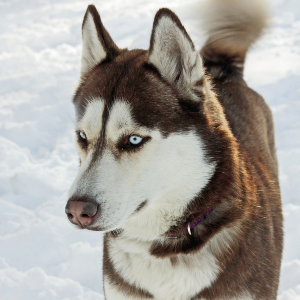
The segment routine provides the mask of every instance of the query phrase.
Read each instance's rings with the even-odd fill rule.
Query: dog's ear
[[[82,48],[81,71],[82,76],[89,70],[100,63],[106,59],[112,59],[120,53],[120,49],[116,46],[112,39],[104,27],[101,21],[99,13],[94,5],[89,5],[85,14],[82,26]]]
[[[155,17],[151,37],[150,43],[148,63],[152,65],[157,69],[164,79],[176,87],[182,97],[192,100],[199,101],[200,97],[196,90],[201,91],[202,87],[202,77],[204,76],[204,72],[202,64],[202,60],[195,48],[193,43],[177,16],[171,11],[169,9],[163,8],[158,11]]]

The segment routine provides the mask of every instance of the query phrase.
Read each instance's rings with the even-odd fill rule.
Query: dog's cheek
[[[80,165],[84,162],[87,156],[87,153],[85,149],[81,149],[83,148],[77,143],[79,142],[75,141],[77,151],[79,158]]]

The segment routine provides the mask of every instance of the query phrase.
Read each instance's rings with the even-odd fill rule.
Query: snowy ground
[[[74,135],[73,130],[74,114],[70,100],[78,79],[81,45],[81,23],[86,8],[90,1],[58,0],[0,0],[0,298],[4,300],[55,299],[94,300],[103,299],[101,272],[102,264],[102,237],[100,233],[76,230],[67,222],[64,212],[66,194],[78,167],[78,160],[73,142]],[[285,220],[285,244],[281,280],[278,300],[300,300],[300,105],[300,0],[272,0],[274,17],[270,29],[249,55],[246,66],[246,78],[250,86],[262,94],[272,109],[275,121],[281,185]],[[120,0],[102,1],[94,0],[109,32],[120,47],[137,48],[147,48],[154,14],[159,7],[167,6],[175,10],[190,33],[199,49],[202,39],[198,33],[199,25],[190,9],[182,7],[179,0],[132,1]],[[192,7],[195,0],[184,2]]]

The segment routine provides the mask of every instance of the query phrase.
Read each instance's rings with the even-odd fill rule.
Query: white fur
[[[120,300],[145,300],[145,298],[139,298],[135,296],[131,297],[129,296],[125,296],[124,293],[120,292],[115,286],[110,284],[108,279],[104,276],[104,285],[105,295],[105,299]]]
[[[91,146],[96,141],[100,133],[102,126],[102,117],[104,109],[104,101],[98,98],[91,100],[87,103],[83,117],[77,122],[76,126],[76,130],[84,132],[89,143]],[[78,153],[82,162],[85,160],[87,153],[86,151],[82,149],[78,143],[76,143]]]
[[[149,200],[149,205],[142,210],[137,214],[130,216],[122,226],[125,235],[145,240],[150,240],[155,239],[168,230],[170,226],[174,225],[186,208],[189,202],[205,187],[212,175],[214,170],[214,165],[206,162],[205,155],[200,137],[193,132],[172,134],[164,140],[158,131],[151,132],[152,140],[149,144],[149,149],[143,153],[143,160],[148,162],[145,171],[140,175],[139,182],[139,192],[145,194],[144,200]]]
[[[239,224],[235,224],[237,225],[222,230],[222,231],[218,233],[211,239],[209,243],[210,251],[215,255],[223,255],[227,252],[226,251],[230,250],[231,245],[235,242],[242,233],[240,229],[240,228]]]
[[[250,296],[252,295],[248,294],[250,293],[246,291],[247,292],[245,292],[238,297],[227,299],[230,300],[254,300],[254,298]]]
[[[221,270],[217,259],[214,253],[219,251],[224,252],[229,251],[235,237],[239,232],[239,226],[237,223],[234,227],[223,229],[220,233],[216,235],[206,244],[202,250],[195,253],[186,255],[182,254],[177,255],[178,260],[173,266],[170,258],[157,258],[151,255],[149,251],[152,242],[148,242],[122,237],[111,239],[108,246],[109,256],[118,274],[123,277],[125,281],[132,285],[149,292],[154,295],[154,299],[161,300],[165,299],[172,300],[185,300],[190,298],[200,292],[205,288],[210,286],[216,279]],[[250,294],[246,293],[238,299],[242,300],[251,300]],[[109,289],[119,293],[116,287],[110,284]],[[117,297],[107,298],[108,300],[113,299],[122,299]],[[106,278],[104,278],[105,287],[107,283]]]
[[[88,70],[100,63],[100,62],[106,58],[107,54],[104,49],[98,37],[97,31],[92,14],[88,12],[88,14],[82,30],[82,47],[81,70],[81,74],[85,74]]]
[[[200,100],[190,91],[195,86],[196,82],[200,80],[204,74],[201,57],[181,30],[173,21],[169,16],[162,16],[155,28],[154,35],[154,45],[152,51],[149,56],[149,62],[156,66],[160,72],[169,82],[173,84],[178,73],[178,71],[181,71],[181,75],[176,85],[179,91],[184,95],[189,97],[189,99]],[[178,65],[182,65],[182,69],[178,70]]]
[[[76,177],[71,186],[68,193],[68,198],[70,198],[73,196],[90,196],[87,192],[89,183],[89,180],[93,180],[92,179],[89,174],[85,173],[88,168],[91,162],[93,155],[93,151],[89,151],[88,153],[84,153],[84,159],[82,162],[79,170]],[[81,151],[79,149],[79,155],[82,155]]]
[[[118,239],[112,241],[109,246],[110,250],[109,255],[116,270],[129,284],[139,287],[153,294],[155,299],[162,300],[166,299],[171,300],[185,300],[190,298],[198,293],[206,287],[210,286],[212,282],[216,279],[219,272],[218,260],[214,257],[207,247],[196,253],[187,255],[181,254],[177,255],[178,260],[177,264],[172,265],[170,258],[157,258],[149,254],[149,248],[145,251],[137,253],[141,248],[137,243],[145,244],[145,242],[139,242],[131,243],[126,240],[122,242]]]
[[[268,9],[266,1],[258,0],[211,0],[206,2],[206,7],[202,6],[198,8],[200,14],[203,21],[203,26],[207,33],[209,41],[209,43],[213,43],[215,49],[221,52],[229,53],[233,54],[247,51],[250,46],[258,39],[267,24],[268,18]]]
[[[110,299],[115,300],[145,300],[146,298],[144,297],[140,298],[136,296],[130,296],[126,295],[118,290],[115,285],[110,284],[109,280],[104,276],[104,283],[105,299],[110,300]],[[150,299],[152,298],[147,298]]]
[[[76,129],[84,132],[87,138],[87,140],[92,141],[96,140],[99,135],[102,128],[102,117],[104,109],[104,101],[101,99],[97,98],[89,101],[85,107],[85,111],[83,116],[76,125]]]
[[[139,133],[143,132],[143,134],[148,134],[150,130],[142,128],[133,122],[130,106],[127,102],[117,101],[114,105],[110,112],[109,119],[107,125],[107,137],[112,143],[116,143],[119,138],[124,134],[132,135],[139,132]]]
[[[147,298],[139,298],[135,296],[129,297],[131,296],[125,296],[124,293],[120,292],[117,287],[109,283],[109,281],[104,275],[104,283],[105,295],[107,300],[144,300]],[[247,292],[246,292],[241,295],[241,296],[233,298],[219,299],[222,300],[254,300],[254,298],[250,296],[251,295]],[[159,300],[162,298],[155,298],[152,300]],[[200,298],[197,300],[207,300],[204,298]],[[172,300],[172,298],[166,298],[164,299],[171,300]],[[186,300],[186,298],[183,299]]]
[[[171,134],[165,139],[158,130],[149,130],[134,123],[129,105],[123,101],[117,101],[112,107],[107,125],[107,146],[100,157],[89,166],[93,154],[91,149],[71,188],[70,194],[82,194],[96,198],[100,205],[102,214],[95,226],[100,226],[108,231],[117,228],[123,228],[126,235],[146,240],[156,239],[168,230],[177,220],[181,216],[188,204],[206,185],[214,172],[214,165],[207,161],[200,137],[193,132]],[[132,153],[122,153],[117,159],[114,154],[117,150],[115,143],[124,133],[132,135],[148,136],[152,138],[140,151]],[[147,206],[137,214],[132,215],[143,201],[148,201]],[[99,110],[99,119],[101,114]]]

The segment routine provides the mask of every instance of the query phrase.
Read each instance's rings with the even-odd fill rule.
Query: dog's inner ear
[[[112,39],[104,27],[101,21],[99,13],[94,5],[89,5],[85,14],[82,26],[82,49],[81,70],[81,74],[83,75],[92,68],[99,64],[106,59],[112,59],[120,53],[120,49],[116,46]]]
[[[192,41],[177,16],[170,10],[163,8],[158,11],[155,17],[151,36],[148,63],[155,66],[155,67],[166,81],[175,86],[182,98],[194,101],[199,101],[201,97],[204,72],[201,58],[196,50]]]

